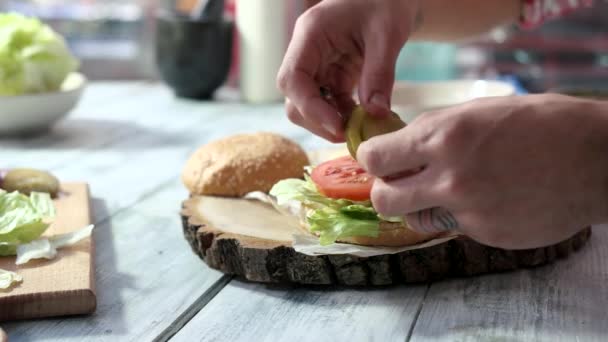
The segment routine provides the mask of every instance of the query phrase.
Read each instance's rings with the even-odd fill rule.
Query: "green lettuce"
[[[79,63],[69,50],[63,38],[49,27],[37,19],[14,13],[0,14],[0,96],[6,96],[55,91],[59,89],[67,76],[78,68]]]
[[[15,284],[23,281],[23,278],[18,274],[14,272],[0,269],[0,290],[5,290],[9,288],[13,285]]]
[[[283,180],[274,185],[269,194],[276,198],[278,205],[284,205],[294,200],[302,203],[308,210],[306,217],[311,231],[319,234],[319,241],[321,245],[329,245],[342,238],[357,236],[377,237],[379,233],[379,226],[381,218],[372,206],[370,201],[358,202],[345,199],[332,199],[321,194],[309,177],[305,176],[305,180],[297,179],[289,179]]]
[[[33,192],[28,196],[15,192],[7,192],[0,189],[0,256],[16,255],[18,246],[24,244],[28,243],[40,237],[50,225],[50,220],[55,217],[55,210],[50,194]]]

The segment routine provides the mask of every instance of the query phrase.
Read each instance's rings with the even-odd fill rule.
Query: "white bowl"
[[[509,96],[517,94],[514,86],[506,82],[498,81],[474,80],[454,80],[452,81],[432,81],[415,83],[405,82],[396,82],[393,90],[392,101],[392,109],[401,116],[404,121],[411,122],[415,117],[424,112],[447,107],[463,103],[477,98],[499,96]]]
[[[0,96],[0,135],[8,135],[32,133],[48,129],[55,123],[66,115],[74,108],[81,96],[87,82],[86,77],[79,73],[70,73],[62,85],[60,90],[53,92],[34,94],[29,94],[14,96]]]

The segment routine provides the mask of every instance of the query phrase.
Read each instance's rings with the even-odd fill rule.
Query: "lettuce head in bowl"
[[[80,63],[72,54],[63,37],[38,19],[15,13],[0,13],[0,109],[0,134],[19,133],[47,128],[70,111],[77,103],[86,82],[85,77],[77,72]]]
[[[0,95],[5,96],[57,91],[71,72],[75,72],[79,65],[78,61],[71,54],[63,38],[49,27],[37,19],[14,13],[0,14]]]

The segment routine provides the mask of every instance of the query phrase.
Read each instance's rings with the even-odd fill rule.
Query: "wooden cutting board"
[[[346,254],[313,256],[298,253],[293,247],[292,235],[301,231],[297,221],[278,212],[265,203],[237,198],[227,198],[211,196],[193,196],[183,202],[182,219],[184,234],[193,249],[210,267],[257,282],[327,285],[335,284],[364,286],[369,285],[379,286],[392,284],[425,282],[452,277],[470,276],[492,272],[506,271],[546,264],[567,256],[584,245],[590,237],[591,229],[586,227],[570,238],[556,245],[526,250],[506,250],[485,246],[463,236],[430,247],[397,253],[363,258]],[[347,154],[346,149],[315,152],[309,155],[313,164]]]
[[[23,278],[23,282],[6,291],[0,291],[0,321],[36,318],[91,313],[96,309],[96,297],[94,283],[94,247],[93,238],[88,238],[73,246],[63,248],[59,250],[55,259],[51,260],[35,260],[20,266],[15,265],[15,257],[0,258],[0,269],[10,270],[19,273]],[[88,185],[84,183],[68,183],[62,185],[62,194],[55,201],[57,212],[57,216],[54,222],[49,228],[45,235],[50,235],[66,233],[85,227],[91,223],[91,217]]]

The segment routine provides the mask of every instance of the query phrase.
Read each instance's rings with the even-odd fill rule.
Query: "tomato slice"
[[[322,194],[330,198],[339,199],[346,199],[356,201],[365,201],[370,199],[371,190],[374,179],[374,177],[366,172],[351,156],[345,156],[322,163],[313,169],[311,177],[317,188]]]

